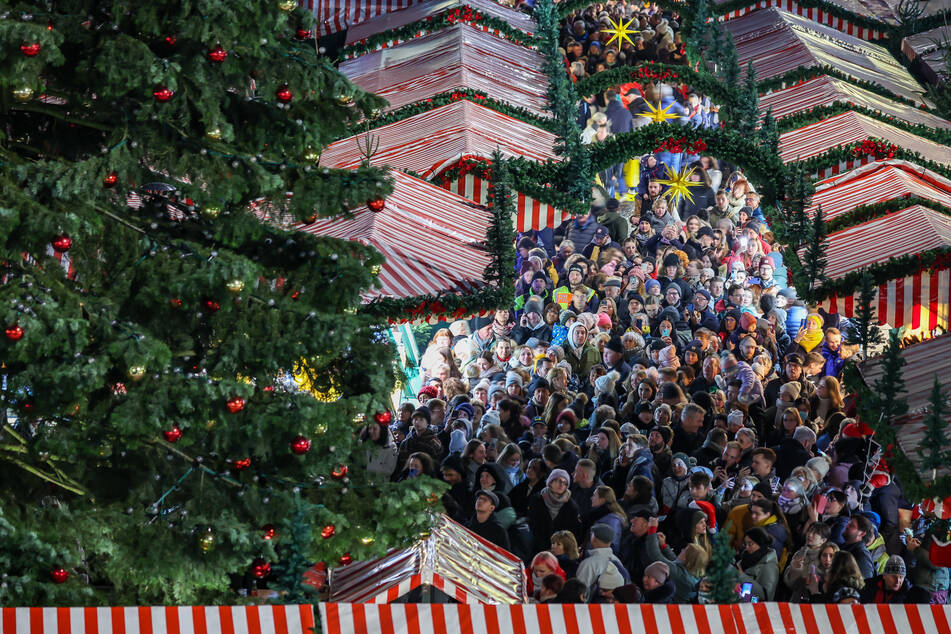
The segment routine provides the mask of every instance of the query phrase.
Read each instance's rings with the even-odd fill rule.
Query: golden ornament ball
[[[298,6],[296,1],[292,0],[279,0],[278,4],[278,8],[285,12],[289,12],[294,10]]]
[[[365,546],[369,546],[373,544],[375,541],[375,537],[371,535],[367,535],[361,538],[360,539],[360,543]]]
[[[321,157],[320,153],[316,151],[312,148],[308,148],[308,149],[304,156],[304,160],[313,163],[317,163]]]
[[[221,212],[221,208],[217,206],[207,206],[203,207],[201,212],[203,217],[210,220],[214,220],[219,216]]]
[[[353,95],[349,94],[341,94],[336,97],[337,101],[340,105],[350,105],[353,101]]]
[[[141,365],[134,365],[128,368],[127,374],[130,379],[137,382],[141,380],[145,377],[146,372],[146,368]]]
[[[24,102],[29,100],[33,97],[34,91],[33,87],[25,86],[23,87],[17,88],[12,91],[14,98],[19,101]]]
[[[317,435],[322,435],[326,433],[328,428],[325,423],[317,423],[314,428],[314,433]]]
[[[206,430],[213,430],[217,423],[218,422],[214,419],[209,419],[208,421],[207,419],[205,426]]]
[[[235,279],[230,281],[225,285],[228,291],[235,294],[240,293],[244,289],[245,285],[244,281],[239,279]]]
[[[207,532],[201,535],[198,541],[200,549],[204,552],[208,552],[212,551],[215,547],[216,543],[215,537],[213,533],[210,528]]]
[[[206,137],[212,140],[220,140],[222,136],[222,132],[220,128],[216,127],[211,129],[206,132]]]
[[[371,266],[370,270],[372,275],[377,276],[379,275],[382,269],[381,265],[377,264],[375,264]]]

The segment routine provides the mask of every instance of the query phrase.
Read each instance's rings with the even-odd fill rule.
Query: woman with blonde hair
[[[582,519],[583,531],[586,536],[594,524],[605,524],[611,526],[614,530],[614,539],[612,546],[615,552],[619,552],[621,538],[627,529],[628,523],[627,515],[618,502],[614,491],[611,487],[604,485],[598,485],[591,496],[591,507]]]
[[[575,535],[571,531],[561,530],[552,534],[550,540],[550,550],[556,557],[560,565],[569,577],[574,577],[581,559],[579,549]]]
[[[706,569],[709,564],[710,556],[703,547],[695,543],[688,543],[676,558],[672,559],[665,555],[662,548],[666,543],[662,544],[658,532],[649,532],[646,538],[646,552],[647,558],[644,563],[650,563],[658,561],[668,564],[670,579],[674,582],[675,588],[674,603],[694,603],[697,598],[697,590],[700,580],[706,573]],[[655,525],[658,521],[653,517],[648,525]]]
[[[611,471],[620,451],[621,442],[616,432],[609,427],[602,427],[588,437],[589,448],[586,457],[594,461],[598,468],[598,473],[601,474]]]
[[[831,416],[844,410],[844,403],[839,380],[832,376],[826,376],[818,381],[815,392],[810,398],[810,409],[813,419],[820,420],[820,427],[824,429]]]

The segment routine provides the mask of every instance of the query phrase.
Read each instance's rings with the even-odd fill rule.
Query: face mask
[[[418,476],[419,475],[419,471],[415,469],[409,469],[407,477],[410,478],[414,478]]]
[[[785,514],[794,514],[799,512],[802,508],[802,504],[796,499],[790,499],[780,496],[777,501],[780,508]]]
[[[713,599],[710,592],[702,591],[698,591],[698,603],[702,605],[709,604],[713,604]]]
[[[518,473],[519,467],[515,466],[516,467],[506,467],[506,472],[513,475]]]

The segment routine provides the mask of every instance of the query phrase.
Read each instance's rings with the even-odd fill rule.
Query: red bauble
[[[24,334],[24,330],[17,324],[13,324],[15,325],[10,326],[5,329],[5,334],[8,340],[16,342],[22,338]]]
[[[342,565],[347,565],[351,563],[352,559],[348,551],[340,557],[339,562]]]
[[[171,100],[175,92],[165,86],[157,86],[153,92],[154,99],[159,102],[167,102]]]
[[[228,52],[219,44],[218,44],[210,50],[207,54],[208,59],[213,62],[220,63],[224,61],[228,57]]]
[[[205,308],[211,312],[217,312],[220,308],[220,304],[212,299],[205,299],[204,304]]]
[[[22,54],[29,57],[36,56],[40,52],[41,48],[41,43],[24,43],[20,45],[20,50]]]
[[[295,33],[297,38],[302,39],[311,39],[313,36],[313,31],[302,28],[298,28]]]
[[[172,47],[177,43],[177,37],[175,36],[169,35],[171,36],[165,36],[164,41],[167,46]]]
[[[226,405],[227,409],[232,413],[237,413],[241,411],[245,408],[246,403],[244,398],[239,397],[233,397],[227,400]]]
[[[335,526],[331,524],[327,524],[329,525],[324,526],[321,532],[321,537],[324,539],[328,539],[332,538],[335,534]]]
[[[116,185],[118,181],[118,174],[114,171],[107,174],[103,179],[102,183],[104,188],[110,188]]]
[[[274,389],[274,387],[269,385],[264,387],[263,390],[268,393],[273,393]]]
[[[392,422],[393,416],[390,411],[386,411],[382,412],[379,412],[374,415],[374,420],[378,423],[382,425],[389,426]]]
[[[345,465],[340,465],[331,472],[331,477],[337,480],[341,480],[348,475],[348,467]]]
[[[66,582],[69,576],[69,572],[61,566],[50,571],[50,577],[53,582],[59,584]]]
[[[279,87],[276,92],[276,97],[279,101],[283,103],[287,103],[291,102],[293,98],[293,94],[290,90],[286,84]]]
[[[248,469],[251,465],[251,459],[252,458],[248,457],[243,459],[237,460],[233,463],[236,470],[242,471]]]
[[[171,298],[169,301],[171,307],[176,308],[181,308],[183,304],[182,300],[178,298]]]
[[[366,204],[369,209],[374,212],[379,212],[383,210],[385,206],[385,199],[381,198],[377,198],[369,201],[368,200]]]
[[[276,529],[273,524],[267,524],[262,527],[263,532],[262,537],[265,540],[271,540],[277,537],[277,533]]]
[[[290,443],[291,450],[298,455],[302,455],[308,452],[311,447],[311,440],[303,436],[297,436]]]
[[[51,244],[54,250],[61,253],[67,251],[71,248],[72,244],[71,238],[67,235],[63,234],[54,238]]]
[[[263,579],[269,576],[271,572],[271,564],[262,558],[258,557],[252,562],[251,569],[255,578],[259,579]]]
[[[182,433],[181,429],[177,426],[173,426],[170,430],[163,431],[163,435],[166,440],[171,443],[175,443],[182,437]]]

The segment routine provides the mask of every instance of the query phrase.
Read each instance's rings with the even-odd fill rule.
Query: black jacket
[[[474,514],[466,526],[469,530],[507,551],[511,549],[508,535],[505,530],[492,513],[485,523],[480,523]]]
[[[562,506],[556,516],[552,518],[542,498],[540,493],[532,496],[529,502],[527,517],[533,538],[535,553],[550,549],[550,541],[551,535],[558,531],[565,530],[571,531],[576,537],[576,541],[580,544],[584,543],[583,536],[581,530],[580,513],[574,500],[570,499]]]

